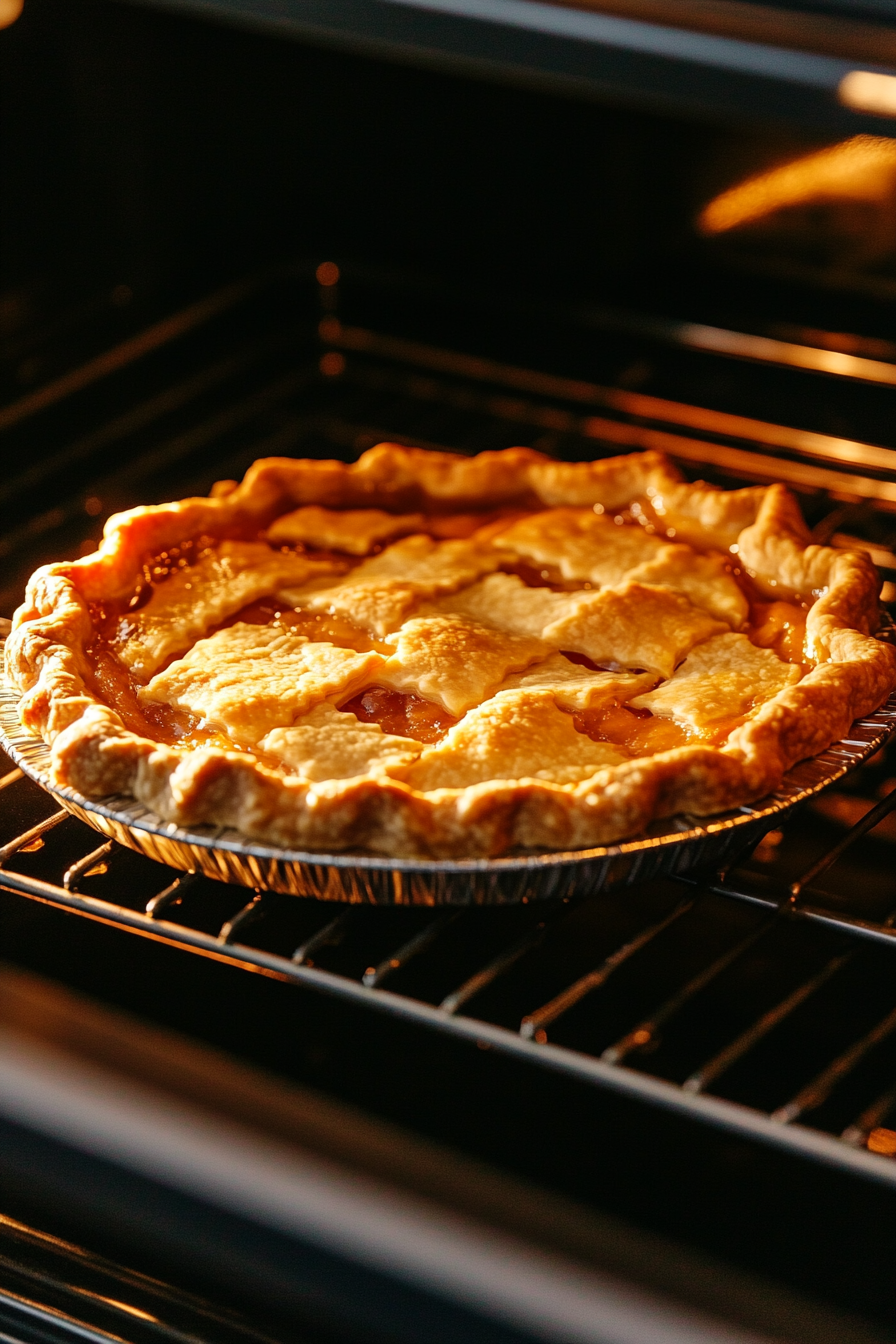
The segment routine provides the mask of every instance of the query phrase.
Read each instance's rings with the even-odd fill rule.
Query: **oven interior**
[[[885,602],[896,597],[896,345],[891,341],[896,229],[885,136],[878,137],[883,187],[866,199],[809,194],[723,238],[701,233],[693,221],[734,184],[832,147],[794,127],[709,124],[424,71],[108,2],[70,8],[41,0],[3,38],[4,79],[19,131],[4,131],[3,171],[17,189],[5,209],[0,498],[0,615],[10,617],[32,568],[54,557],[92,551],[108,514],[133,505],[204,492],[266,454],[350,458],[383,439],[470,453],[524,443],[567,460],[661,446],[692,476],[730,485],[780,478],[796,489],[818,541],[867,546],[883,572]],[[465,909],[340,907],[183,876],[94,834],[10,766],[0,779],[0,923],[3,959],[518,1176],[787,1286],[878,1331],[892,1329],[896,1170],[896,753],[886,750],[778,824],[724,873],[698,872],[576,901]],[[29,1214],[29,1199],[12,1183],[6,1205]]]

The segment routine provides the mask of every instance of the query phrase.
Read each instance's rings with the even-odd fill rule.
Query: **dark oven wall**
[[[640,304],[690,318],[731,321],[747,307],[766,317],[770,307],[797,306],[805,320],[841,330],[874,328],[881,320],[866,287],[828,294],[822,323],[815,294],[819,258],[807,284],[766,266],[762,280],[698,232],[694,220],[704,204],[733,181],[826,143],[784,126],[723,126],[379,60],[156,9],[93,0],[73,6],[62,0],[27,0],[22,18],[0,36],[4,112],[0,166],[3,187],[2,290],[6,341],[64,311],[115,296],[120,324],[137,326],[138,309],[159,311],[222,280],[288,257],[335,258],[490,290]],[[20,358],[7,368],[6,400],[44,380],[45,371]]]

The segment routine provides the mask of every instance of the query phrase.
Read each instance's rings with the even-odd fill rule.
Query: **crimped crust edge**
[[[812,545],[795,497],[781,485],[730,491],[685,482],[663,454],[643,453],[579,464],[560,463],[526,448],[470,457],[382,444],[354,463],[264,459],[255,463],[239,486],[229,482],[208,497],[140,508],[109,518],[99,552],[78,561],[45,566],[32,577],[6,647],[7,674],[23,693],[20,711],[24,727],[51,743],[53,778],[88,797],[130,794],[167,821],[185,826],[206,823],[237,828],[251,839],[325,853],[360,847],[394,857],[494,857],[515,848],[561,850],[594,847],[633,837],[655,820],[683,812],[702,817],[760,798],[776,788],[787,769],[844,737],[853,721],[879,708],[896,682],[896,651],[872,637],[878,621],[879,575],[866,553]],[[302,505],[454,508],[520,503],[621,507],[644,494],[659,502],[678,524],[713,547],[735,550],[763,595],[817,595],[807,619],[807,641],[819,664],[808,675],[772,698],[720,748],[691,745],[605,769],[577,786],[536,780],[499,781],[423,794],[396,780],[369,776],[313,785],[270,768],[237,749],[167,747],[128,731],[117,713],[90,693],[87,645],[93,632],[87,603],[130,591],[145,556],[204,533],[224,536],[242,527],[264,528],[277,515]]]

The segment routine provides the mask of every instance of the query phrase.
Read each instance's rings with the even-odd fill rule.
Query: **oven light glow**
[[[328,377],[337,377],[343,373],[345,369],[345,359],[339,352],[328,352],[321,357],[319,364],[321,373]]]
[[[875,72],[858,70],[848,73],[840,82],[838,93],[841,103],[856,110],[868,112],[874,115],[896,117],[896,77]]]
[[[339,282],[340,276],[340,272],[338,266],[332,262],[326,261],[317,266],[315,274],[318,284],[324,287],[333,287]]]
[[[22,12],[23,4],[23,0],[0,0],[0,29],[7,27],[16,21]]]
[[[817,202],[847,199],[879,203],[890,201],[896,189],[896,139],[859,135],[751,177],[721,193],[704,208],[696,221],[702,233],[719,234],[760,220],[783,208]]]
[[[870,1151],[889,1156],[896,1156],[896,1131],[883,1127],[877,1127],[870,1132],[867,1139],[867,1147]]]
[[[155,1324],[159,1324],[159,1319],[143,1310],[132,1305],[118,1300],[103,1296],[99,1294],[94,1294],[96,1300],[106,1303],[139,1319],[147,1321]]]

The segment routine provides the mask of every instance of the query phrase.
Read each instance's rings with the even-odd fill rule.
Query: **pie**
[[[795,499],[781,484],[729,491],[684,480],[664,456],[650,452],[569,465],[524,448],[463,457],[382,443],[353,463],[269,458],[255,463],[241,483],[221,482],[208,497],[137,509],[110,518],[99,551],[80,560],[49,565],[34,574],[6,647],[8,675],[21,690],[21,723],[51,744],[53,779],[88,796],[131,795],[173,824],[233,827],[256,841],[325,853],[357,849],[393,856],[465,857],[592,847],[638,836],[654,822],[678,813],[706,817],[768,795],[791,766],[844,736],[853,720],[877,709],[896,685],[896,651],[875,638],[880,580],[867,555],[812,544]]]

